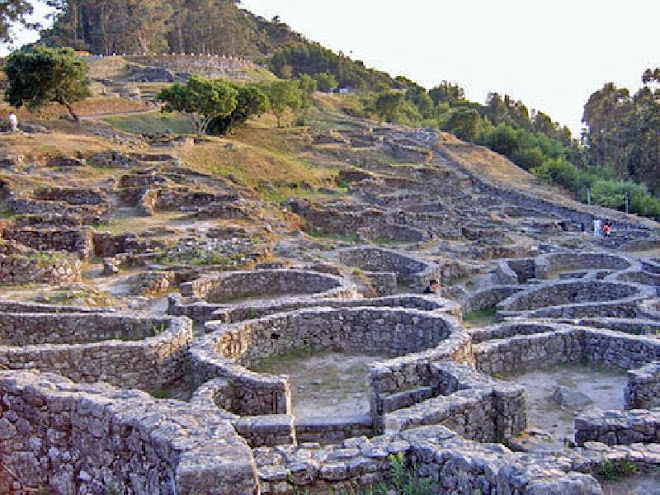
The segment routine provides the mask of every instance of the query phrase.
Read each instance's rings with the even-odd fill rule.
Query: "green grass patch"
[[[185,115],[175,112],[168,114],[163,114],[155,112],[147,113],[111,116],[101,119],[116,129],[123,132],[139,134],[146,133],[150,134],[163,133],[170,131],[176,134],[192,134],[193,132],[188,119]]]
[[[306,232],[310,237],[315,239],[330,240],[354,243],[358,241],[358,237],[356,233],[338,234],[328,234],[320,233],[316,231],[310,231]]]
[[[491,325],[497,323],[497,312],[496,307],[492,307],[486,309],[472,312],[467,314],[463,316],[463,321],[466,327],[481,327]]]
[[[263,359],[249,368],[256,372],[266,373],[275,368],[285,364],[294,363],[303,359],[329,352],[329,350],[311,346],[307,347],[291,349],[279,354],[273,355]]]

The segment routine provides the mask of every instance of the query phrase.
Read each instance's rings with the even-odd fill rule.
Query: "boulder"
[[[552,398],[557,404],[567,407],[583,407],[592,403],[592,400],[584,394],[576,390],[571,389],[565,386],[559,386],[554,391]]]

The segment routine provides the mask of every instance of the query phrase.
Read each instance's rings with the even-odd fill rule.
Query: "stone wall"
[[[529,318],[567,318],[598,317],[635,318],[638,314],[638,306],[639,302],[655,296],[655,288],[634,284],[611,281],[587,280],[552,282],[533,286],[526,290],[517,293],[497,305],[497,314],[502,318],[520,317]]]
[[[80,386],[58,376],[31,372],[0,372],[0,437],[2,441],[0,452],[0,493],[117,493],[156,494],[196,493],[253,495],[257,489],[255,470],[250,450],[228,422],[214,408],[204,407],[189,408],[185,403],[173,401],[156,401],[142,392],[118,390],[106,385]]]
[[[500,286],[495,286],[479,290],[468,295],[460,301],[463,315],[477,311],[485,310],[490,308],[494,308],[497,304],[522,290],[521,286],[504,285]]]
[[[496,380],[476,372],[470,367],[447,361],[433,364],[431,368],[433,376],[432,383],[432,393],[435,397],[405,408],[395,407],[393,411],[384,413],[384,427],[386,432],[392,433],[423,425],[436,424],[448,427],[465,438],[482,442],[503,442],[518,435],[525,429],[527,424],[525,392],[522,386]]]
[[[290,412],[289,380],[251,372],[246,368],[269,356],[300,348],[324,348],[349,352],[372,353],[380,355],[407,356],[371,365],[369,375],[372,411],[382,415],[383,405],[389,395],[409,389],[427,385],[431,379],[429,360],[453,359],[463,362],[470,362],[469,338],[452,318],[439,314],[407,309],[358,307],[354,308],[314,308],[276,315],[227,326],[219,322],[207,322],[207,331],[211,332],[191,350],[196,383],[202,383],[214,377],[230,378],[235,387],[230,412],[253,415],[286,414]],[[426,351],[419,355],[412,353]]]
[[[38,200],[47,201],[53,201],[64,202],[73,205],[105,205],[109,204],[109,199],[106,193],[98,189],[65,188],[59,187],[44,187],[37,189],[34,193],[34,198]]]
[[[437,266],[393,250],[368,246],[363,246],[339,251],[339,259],[341,263],[347,266],[357,267],[363,270],[371,272],[381,272],[396,273],[400,284],[416,285],[420,290],[427,286],[430,279],[440,279],[439,266]]]
[[[164,388],[183,379],[187,375],[189,367],[188,348],[192,340],[192,322],[185,318],[137,318],[133,315],[105,314],[32,314],[9,313],[2,315],[1,326],[4,340],[0,348],[0,367],[7,369],[38,369],[45,372],[55,372],[81,383],[90,383],[101,381],[128,388],[138,388],[149,391]],[[140,340],[97,340],[127,338]],[[33,334],[22,334],[24,328]]]
[[[50,228],[46,229],[24,228],[17,228],[9,227],[3,231],[3,239],[14,241],[40,252],[49,251],[64,251],[76,254],[85,261],[93,252],[93,247],[91,230],[86,228]]]
[[[202,324],[213,319],[225,323],[233,323],[262,317],[278,313],[319,306],[335,308],[362,307],[387,307],[417,309],[424,311],[436,311],[450,315],[461,322],[462,316],[461,307],[456,303],[436,296],[416,295],[406,295],[383,297],[368,299],[353,297],[349,299],[337,298],[312,298],[308,297],[292,298],[281,298],[275,301],[253,301],[224,306],[210,305],[203,303],[193,303],[187,304],[181,294],[171,294],[169,298],[168,313],[175,316],[187,316]]]
[[[46,201],[27,198],[16,198],[11,200],[11,207],[14,213],[19,214],[43,215],[44,214],[57,214],[69,216],[76,215],[81,217],[84,225],[92,225],[102,223],[108,220],[108,205],[72,205],[62,201]]]
[[[562,271],[577,270],[624,270],[630,268],[634,262],[623,257],[604,253],[583,253],[568,252],[564,253],[552,253],[541,255],[535,259],[535,278],[548,279],[558,272]]]
[[[237,272],[228,272],[212,277],[207,277],[181,284],[181,292],[184,297],[203,299],[210,303],[219,303],[234,299],[300,294],[321,294],[325,297],[336,297],[346,292],[351,292],[352,288],[342,278],[331,275],[315,272],[283,269],[285,270],[265,270]]]
[[[407,467],[416,466],[421,476],[436,483],[435,492],[464,494],[493,493],[564,495],[590,495],[603,494],[595,478],[569,470],[574,466],[583,466],[588,471],[592,465],[586,456],[574,455],[573,457],[549,456],[540,461],[538,455],[514,454],[501,445],[475,443],[464,439],[449,429],[441,426],[426,426],[394,434],[390,434],[368,439],[364,437],[346,440],[340,444],[324,447],[314,444],[286,447],[253,449],[263,495],[277,494],[290,495],[307,492],[316,494],[353,493],[364,487],[375,486],[389,479],[391,456],[399,456]],[[595,454],[593,465],[597,465],[604,456]]]
[[[485,335],[475,335],[474,351],[477,369],[488,374],[507,372],[516,372],[567,363],[580,363],[587,362],[627,370],[640,367],[657,360],[660,355],[660,341],[651,337],[628,335],[606,330],[592,330],[585,327],[574,327],[558,324],[538,324],[522,322],[515,326],[504,325],[493,330],[489,333],[495,340],[487,340]],[[519,335],[521,330],[528,334]],[[515,335],[508,338],[511,332]]]
[[[591,410],[580,415],[575,421],[575,440],[577,445],[583,445],[587,442],[598,442],[608,445],[627,445],[639,443],[647,443],[660,444],[660,409],[654,411],[644,410],[620,411],[609,411]]]
[[[82,263],[77,257],[61,254],[41,256],[35,255],[4,255],[0,255],[0,284],[14,285],[37,284],[59,285],[80,282],[82,278]]]
[[[627,409],[645,409],[660,408],[660,362],[655,361],[643,367],[638,369],[628,371],[628,382],[624,394],[625,403]]]

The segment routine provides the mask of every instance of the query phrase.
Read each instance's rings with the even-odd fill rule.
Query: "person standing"
[[[15,113],[14,112],[10,112],[8,120],[9,120],[9,126],[10,132],[17,132],[18,130],[18,119]]]
[[[599,218],[594,218],[593,222],[593,226],[594,236],[596,237],[600,237],[601,235],[602,226],[602,222]]]

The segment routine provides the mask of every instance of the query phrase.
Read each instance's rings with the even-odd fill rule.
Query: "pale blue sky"
[[[583,108],[590,94],[609,81],[631,88],[639,88],[641,75],[645,68],[660,66],[660,0],[629,0],[625,2],[608,0],[409,0],[405,2],[390,0],[333,0],[325,2],[302,0],[243,0],[243,5],[256,13],[269,18],[276,15],[306,36],[336,50],[344,51],[372,66],[385,70],[395,75],[403,74],[429,88],[444,79],[457,82],[464,87],[469,98],[483,103],[489,91],[507,93],[544,112],[578,132]]]
[[[270,18],[277,15],[308,38],[362,60],[369,65],[397,75],[403,74],[429,88],[445,79],[461,83],[470,99],[483,102],[489,90],[509,94],[530,106],[543,111],[578,133],[583,106],[591,93],[608,81],[634,89],[639,87],[644,68],[660,66],[660,0],[629,0],[625,2],[606,0],[412,0],[405,2],[390,0],[332,0],[324,2],[305,0],[243,0],[243,5],[257,14]]]

